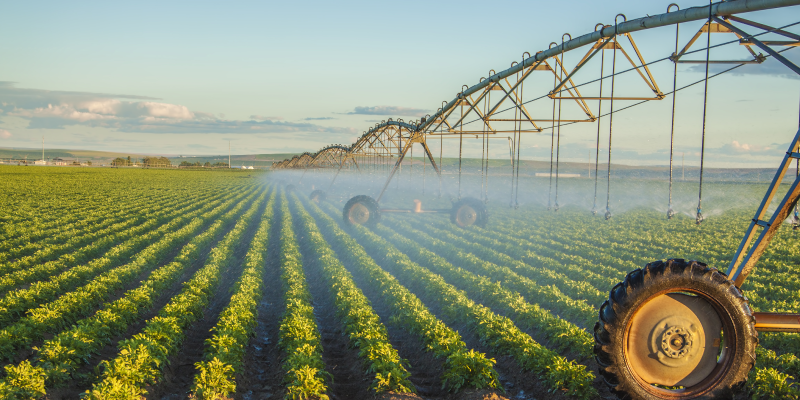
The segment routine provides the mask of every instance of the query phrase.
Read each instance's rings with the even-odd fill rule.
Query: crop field
[[[249,171],[186,171],[0,167],[0,358],[3,364],[0,399],[175,399],[191,397],[203,399],[371,399],[479,399],[486,398],[533,399],[588,399],[613,397],[602,382],[593,354],[593,328],[598,318],[598,308],[627,273],[658,259],[679,258],[698,260],[725,271],[756,206],[723,210],[697,226],[693,218],[681,215],[668,221],[660,211],[637,206],[607,221],[577,207],[565,207],[556,213],[534,204],[514,208],[490,202],[491,219],[486,227],[457,228],[446,216],[387,214],[376,227],[347,226],[341,221],[345,195],[315,203],[304,185],[291,190],[271,174]],[[790,312],[800,308],[800,233],[784,226],[743,288],[754,311]],[[756,363],[743,396],[750,398],[799,398],[800,335],[761,333]]]

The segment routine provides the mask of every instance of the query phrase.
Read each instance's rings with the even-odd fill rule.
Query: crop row
[[[281,232],[280,253],[281,278],[284,295],[285,310],[280,324],[278,345],[285,355],[282,367],[286,374],[285,379],[287,393],[286,397],[293,399],[328,398],[326,380],[329,374],[325,369],[322,353],[321,335],[314,314],[311,296],[303,269],[301,254],[292,225],[292,219],[285,194],[281,192]]]
[[[95,212],[93,217],[82,219],[74,223],[55,227],[52,231],[44,231],[46,236],[38,240],[31,238],[29,234],[23,238],[17,239],[19,244],[14,244],[9,241],[2,244],[8,246],[7,251],[0,253],[0,275],[28,266],[49,261],[62,254],[90,243],[103,235],[123,229],[139,221],[136,217],[143,214],[149,214],[160,208],[169,209],[181,204],[201,203],[209,200],[209,196],[196,195],[186,199],[163,195],[162,198],[150,199],[133,204],[129,208],[122,210],[107,210],[103,212]]]
[[[311,215],[305,210],[297,197],[292,195],[294,208],[302,226],[303,237],[307,241],[313,258],[318,261],[323,278],[332,292],[337,316],[342,325],[352,347],[359,349],[359,355],[364,361],[366,372],[373,377],[371,387],[375,392],[414,393],[414,387],[408,379],[410,375],[397,351],[389,342],[387,330],[363,293],[356,285],[351,275],[340,261],[336,258],[336,254],[325,240]]]
[[[234,251],[264,200],[265,191],[249,207],[235,225],[211,251],[203,267],[195,273],[191,279],[185,283],[180,293],[175,296],[161,309],[156,317],[148,320],[142,332],[118,343],[119,352],[115,359],[102,361],[100,365],[102,370],[100,381],[94,384],[91,390],[86,392],[86,398],[95,399],[138,399],[147,393],[145,387],[156,383],[161,380],[164,366],[168,363],[169,358],[179,350],[186,330],[194,322],[203,317],[203,312],[217,288],[222,274],[229,270],[234,260]]]
[[[202,208],[196,212],[196,216],[188,215],[184,218],[192,218],[192,221],[181,229],[171,231],[140,252],[128,263],[103,273],[86,284],[69,292],[55,300],[28,311],[27,316],[0,331],[0,356],[12,361],[17,350],[30,345],[33,341],[40,340],[44,333],[61,330],[89,314],[113,292],[127,285],[143,273],[151,270],[164,261],[173,248],[190,238],[208,221],[216,217],[234,204],[237,199],[233,199],[207,212]]]
[[[356,226],[353,231],[358,240],[362,242],[366,248],[379,249],[380,253],[385,255],[384,267],[424,292],[438,303],[449,318],[467,324],[480,336],[482,342],[500,354],[507,355],[515,359],[522,370],[540,374],[548,387],[554,391],[565,391],[569,394],[581,398],[592,398],[596,394],[592,384],[594,377],[584,366],[567,360],[536,342],[528,335],[523,332],[508,318],[497,315],[488,308],[471,300],[465,293],[449,284],[440,276],[435,274],[413,262],[408,256],[400,251],[390,242],[381,238],[364,227]],[[393,240],[405,239],[397,236]]]
[[[89,235],[90,242],[85,246],[62,256],[57,260],[31,265],[24,263],[14,265],[14,269],[0,278],[0,293],[5,293],[27,283],[38,281],[48,278],[52,279],[53,275],[85,263],[89,263],[94,259],[113,248],[131,239],[140,237],[155,229],[160,225],[177,217],[197,209],[207,203],[189,203],[189,205],[182,204],[171,207],[161,207],[151,209],[128,220]],[[13,312],[14,306],[6,305],[0,300],[1,307]],[[89,268],[85,273],[77,272],[76,278],[84,274],[91,274],[93,269]],[[0,313],[0,321],[6,321],[5,317]],[[14,298],[20,294],[15,293]]]
[[[486,248],[492,249],[528,266],[537,266],[540,271],[550,271],[554,273],[563,274],[566,279],[559,279],[553,282],[559,288],[577,298],[596,299],[600,293],[601,299],[606,287],[611,287],[618,281],[613,277],[608,277],[608,273],[616,275],[616,271],[608,271],[602,264],[596,268],[587,268],[586,264],[577,264],[557,258],[551,258],[552,252],[544,246],[511,236],[507,236],[493,231],[481,230],[476,228],[457,232],[450,231],[450,235],[462,238],[460,243],[473,243]],[[440,230],[448,229],[440,223],[429,223],[425,225]],[[538,280],[544,278],[544,273],[539,273],[540,276],[530,275],[531,271],[524,274]],[[580,290],[575,286],[583,286]],[[571,280],[572,284],[566,283]]]
[[[513,316],[515,322],[537,332],[559,351],[573,353],[585,360],[592,358],[593,338],[587,331],[553,314],[539,304],[570,310],[568,306],[575,301],[552,290],[552,286],[540,286],[532,280],[518,275],[507,268],[482,261],[473,255],[462,251],[447,243],[429,236],[423,232],[409,228],[392,230],[385,227],[378,227],[377,231],[387,240],[397,246],[414,260],[462,288],[492,308]],[[507,288],[520,288],[520,293]],[[452,258],[454,264],[447,262],[446,258]],[[580,312],[581,308],[569,311]],[[412,236],[415,240],[406,239]],[[498,280],[493,282],[490,277]],[[534,300],[540,302],[531,304]]]
[[[21,283],[39,279],[28,287],[8,293],[0,301],[0,326],[5,326],[16,320],[30,308],[51,300],[82,285],[99,274],[107,274],[135,254],[153,243],[166,233],[179,228],[196,216],[213,207],[215,202],[188,206],[183,209],[168,211],[154,215],[148,221],[134,229],[118,233],[98,242],[99,250],[106,250],[103,254],[85,264],[71,267],[63,262],[47,263],[28,270],[24,270],[25,274],[20,277]]]
[[[468,349],[458,332],[450,328],[430,311],[419,298],[401,284],[393,275],[381,268],[358,242],[340,227],[335,220],[312,203],[308,203],[308,208],[314,216],[322,234],[336,251],[339,260],[350,268],[353,275],[360,275],[372,285],[376,285],[376,290],[391,310],[391,322],[421,339],[426,349],[436,357],[444,360],[443,387],[453,391],[472,388],[499,388],[499,377],[494,368],[495,360],[486,358],[485,354]]]
[[[450,243],[459,242],[458,238],[445,235],[448,241],[439,240],[400,222],[394,221],[394,226],[402,231],[411,232],[423,243],[436,253],[442,255],[457,264],[469,269],[479,275],[484,275],[536,301],[546,309],[555,313],[565,320],[572,321],[580,327],[587,330],[593,326],[597,317],[597,309],[582,299],[576,299],[558,289],[562,286],[570,287],[566,280],[554,273],[547,275],[548,270],[541,267],[537,270],[520,261],[504,263],[502,255],[491,248],[476,244],[460,249]],[[541,279],[548,276],[557,278],[560,285],[554,285],[552,280]],[[500,264],[485,260],[498,259]]]
[[[242,371],[245,349],[256,325],[258,303],[262,295],[264,266],[267,255],[268,234],[272,223],[276,194],[273,190],[244,260],[244,269],[239,279],[235,284],[229,304],[221,313],[217,323],[211,330],[214,334],[207,340],[203,360],[195,365],[197,370],[192,388],[193,395],[201,399],[210,399],[227,398],[236,391],[235,374]]]
[[[6,377],[0,385],[0,396],[7,398],[25,398],[34,399],[45,395],[48,387],[53,387],[71,381],[83,381],[87,377],[77,372],[98,350],[112,342],[113,338],[125,332],[131,324],[138,320],[143,312],[149,309],[162,291],[175,284],[180,276],[185,272],[234,218],[239,215],[246,202],[242,201],[216,220],[202,233],[193,237],[190,242],[183,246],[179,254],[169,263],[153,271],[141,285],[128,291],[119,299],[109,304],[90,317],[78,321],[69,329],[59,333],[36,348],[32,361],[26,360],[14,366],[6,366]],[[207,217],[212,218],[217,214],[213,211]]]

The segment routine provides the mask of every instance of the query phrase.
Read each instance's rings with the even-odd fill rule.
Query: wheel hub
[[[661,337],[661,351],[668,357],[676,359],[680,359],[686,357],[692,348],[693,342],[693,335],[689,330],[681,326],[672,326],[665,330]]]
[[[687,387],[695,385],[711,374],[717,363],[721,338],[722,323],[713,306],[702,297],[679,293],[670,293],[654,297],[644,305],[632,316],[626,340],[626,356],[632,371],[648,384],[656,384],[666,386],[682,386]]]
[[[355,203],[351,208],[348,214],[349,218],[352,223],[364,225],[369,219],[370,215],[369,209],[364,204],[359,203]]]
[[[477,221],[477,212],[471,207],[467,205],[463,205],[457,210],[456,217],[456,221],[459,226],[469,226],[473,224]]]

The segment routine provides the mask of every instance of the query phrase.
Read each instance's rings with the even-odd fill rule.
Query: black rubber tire
[[[326,193],[322,190],[313,190],[309,196],[310,200],[311,200],[317,203],[321,203],[325,201],[326,199]]]
[[[453,206],[450,213],[450,218],[452,223],[462,228],[472,225],[484,227],[488,221],[488,212],[484,203],[478,199],[471,197],[466,197],[457,201]],[[471,224],[464,224],[459,222],[457,218],[458,210],[465,206],[471,208],[476,214],[475,222]]]
[[[346,225],[350,225],[359,224],[351,219],[349,215],[351,209],[358,204],[365,206],[369,212],[369,217],[367,221],[363,223],[363,225],[373,227],[380,221],[380,209],[376,200],[369,196],[365,195],[357,195],[350,199],[345,205],[343,209],[343,220]]]
[[[758,343],[754,317],[746,299],[738,288],[724,274],[697,261],[685,261],[681,259],[670,259],[665,262],[657,261],[650,263],[644,268],[630,272],[625,279],[611,290],[609,298],[600,308],[599,319],[594,328],[594,351],[600,374],[610,389],[621,399],[656,399],[731,398],[734,393],[742,389],[755,362],[755,349]],[[625,336],[629,322],[640,306],[655,296],[676,291],[689,291],[703,297],[713,305],[722,322],[726,352],[730,344],[730,355],[712,372],[713,378],[688,388],[684,392],[663,390],[639,381],[629,366],[625,356]]]

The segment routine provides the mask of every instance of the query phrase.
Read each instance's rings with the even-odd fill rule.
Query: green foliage
[[[356,273],[364,275],[374,285],[391,309],[391,321],[421,338],[427,349],[437,357],[446,360],[457,354],[461,355],[470,353],[458,332],[451,329],[433,315],[415,295],[398,282],[396,278],[376,264],[360,244],[346,232],[340,228],[332,218],[321,211],[316,205],[309,203],[308,207],[317,219],[318,226],[334,247],[341,250],[337,254],[342,261],[353,266]],[[443,375],[444,387],[452,391],[471,388],[499,388],[499,382],[496,378],[497,374],[493,367],[495,361],[480,353],[472,353],[471,357],[482,361],[472,360],[471,365],[476,368],[465,375],[464,364],[454,363],[445,363],[445,370]]]
[[[313,218],[302,206],[296,196],[292,194],[294,207],[302,222],[304,237],[310,242],[311,252],[320,263],[322,275],[333,293],[337,316],[342,323],[353,347],[358,348],[360,357],[364,359],[367,373],[373,376],[371,388],[377,393],[387,392],[404,393],[414,393],[414,385],[408,380],[410,373],[405,369],[406,360],[401,359],[397,351],[389,342],[387,331],[361,290],[356,287],[351,275],[337,258],[335,253],[323,237]]]
[[[273,215],[275,194],[273,190],[244,261],[245,267],[233,290],[233,294],[228,305],[222,312],[217,323],[212,329],[213,334],[211,338],[206,340],[206,349],[204,353],[204,360],[195,364],[198,372],[195,376],[192,391],[197,398],[206,399],[218,399],[227,398],[236,391],[235,374],[243,369],[243,360],[248,341],[256,325],[257,306],[262,294],[263,286],[262,278],[267,251],[268,235]]]
[[[233,250],[247,228],[264,197],[263,193],[258,201],[252,203],[235,225],[211,251],[203,267],[195,273],[191,280],[185,283],[182,291],[167,303],[157,316],[148,321],[143,331],[126,340],[121,341],[118,346],[120,351],[116,358],[101,362],[101,381],[93,385],[92,389],[86,392],[85,398],[96,399],[119,398],[138,398],[146,393],[145,386],[154,384],[160,380],[162,370],[173,354],[179,349],[183,339],[185,329],[203,316],[203,312],[216,289],[222,273],[227,270],[233,258]]]
[[[279,346],[285,355],[282,367],[286,374],[287,393],[286,397],[292,399],[328,398],[325,393],[327,389],[325,381],[330,376],[324,369],[322,354],[321,336],[314,315],[311,299],[302,264],[300,251],[292,225],[292,219],[285,195],[282,191],[281,196],[281,279],[284,292],[285,309],[279,328]]]

